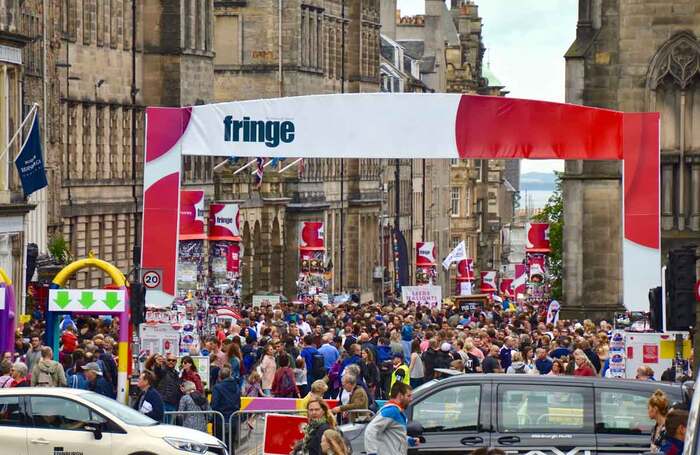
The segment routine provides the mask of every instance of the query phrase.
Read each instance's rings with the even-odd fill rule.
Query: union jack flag
[[[255,186],[257,190],[261,187],[263,180],[264,170],[265,158],[260,158],[260,157],[256,159],[256,166],[257,168],[254,175],[255,177]]]

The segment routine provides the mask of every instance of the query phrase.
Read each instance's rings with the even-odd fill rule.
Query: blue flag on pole
[[[30,132],[22,146],[19,155],[16,157],[15,162],[20,178],[25,198],[32,193],[47,186],[47,182],[42,152],[42,147],[38,116],[35,111]]]

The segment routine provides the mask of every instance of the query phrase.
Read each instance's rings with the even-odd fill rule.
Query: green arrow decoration
[[[68,291],[57,291],[56,293],[56,297],[54,301],[54,302],[59,308],[63,309],[67,307],[70,303],[71,302],[70,298],[69,293]]]
[[[120,302],[119,297],[117,292],[107,292],[105,296],[104,304],[111,310],[112,310],[120,304]]]
[[[93,293],[92,291],[84,291],[81,293],[81,297],[79,303],[86,309],[88,309],[93,306],[96,302],[94,298]]]

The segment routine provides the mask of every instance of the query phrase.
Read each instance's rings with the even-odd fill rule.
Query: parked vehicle
[[[647,415],[647,401],[656,389],[661,389],[672,402],[688,402],[681,386],[665,383],[582,377],[558,377],[519,375],[490,375],[466,374],[432,381],[414,390],[412,404],[405,410],[413,436],[418,431],[425,442],[409,450],[409,454],[462,454],[479,447],[499,448],[509,453],[552,454],[635,453],[649,452],[650,434],[654,423]],[[354,454],[364,453],[364,425],[343,425],[343,433],[351,441]]]
[[[226,447],[217,439],[205,433],[186,428],[162,424],[116,401],[90,391],[66,388],[9,388],[0,390],[0,429],[1,453],[5,455],[93,454],[116,455],[176,455],[180,454],[227,455]]]

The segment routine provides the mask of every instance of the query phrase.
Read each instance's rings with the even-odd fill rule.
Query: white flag
[[[462,260],[467,259],[467,255],[465,243],[464,241],[461,241],[448,255],[445,259],[442,264],[445,270],[449,269],[452,263],[461,261]]]

